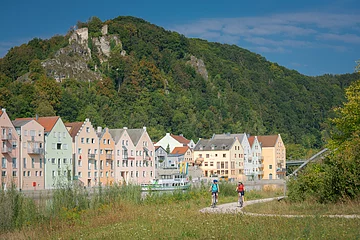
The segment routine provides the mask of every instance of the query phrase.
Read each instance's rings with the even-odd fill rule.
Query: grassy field
[[[302,202],[296,203],[290,202],[286,200],[280,201],[272,201],[270,202],[253,204],[245,207],[243,210],[247,212],[257,213],[274,214],[278,214],[301,215],[354,215],[352,214],[360,215],[360,199],[341,203],[331,204],[322,204],[314,202]]]
[[[203,214],[198,211],[209,205],[210,199],[209,193],[191,191],[185,194],[179,193],[164,196],[151,195],[144,201],[135,203],[127,200],[120,200],[113,204],[104,204],[97,208],[79,212],[73,209],[63,209],[61,218],[56,218],[46,224],[33,224],[18,231],[1,234],[0,238],[7,239],[251,239],[360,239],[360,219],[336,219],[316,217],[306,218],[255,217],[238,214]],[[270,197],[279,193],[266,192],[255,192],[248,192],[248,197],[253,196],[257,198]],[[232,196],[220,198],[220,204],[231,200],[236,201]]]

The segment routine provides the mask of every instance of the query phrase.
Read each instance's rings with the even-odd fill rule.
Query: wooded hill
[[[0,106],[6,108],[11,118],[53,115],[59,115],[66,121],[82,121],[88,117],[94,124],[114,128],[128,127],[135,128],[146,126],[153,140],[157,140],[167,132],[182,134],[189,139],[208,138],[214,133],[233,132],[246,132],[252,135],[275,134],[280,133],[285,143],[300,144],[291,146],[310,148],[320,148],[326,139],[329,127],[326,119],[332,115],[332,108],[340,105],[344,100],[344,88],[359,78],[356,74],[326,75],[315,77],[306,76],[268,61],[264,57],[237,46],[210,42],[199,39],[189,39],[175,32],[171,32],[140,19],[132,17],[119,17],[102,23],[98,17],[91,17],[87,23],[78,22],[77,28],[87,27],[89,31],[88,47],[91,51],[91,57],[85,58],[88,70],[97,72],[98,78],[90,81],[76,77],[65,79],[60,83],[56,82],[49,72],[43,66],[44,61],[51,59],[61,61],[59,52],[71,59],[84,57],[75,51],[61,50],[69,47],[69,38],[74,30],[69,31],[66,36],[55,36],[48,40],[34,39],[27,43],[11,49],[0,61]],[[122,43],[110,42],[111,51],[109,57],[103,57],[92,41],[101,36],[101,29],[104,24],[108,24],[108,35],[117,37]],[[207,69],[201,68],[202,61]]]

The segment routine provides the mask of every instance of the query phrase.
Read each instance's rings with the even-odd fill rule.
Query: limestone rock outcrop
[[[188,63],[195,68],[196,72],[202,76],[205,80],[208,80],[208,73],[204,63],[202,59],[199,59],[194,56],[192,56],[191,55],[190,60]]]

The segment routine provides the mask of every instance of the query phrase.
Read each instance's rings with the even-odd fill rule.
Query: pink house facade
[[[19,145],[20,173],[19,180],[20,184],[20,188],[24,190],[40,190],[45,188],[45,175],[44,168],[45,170],[44,143],[44,127],[37,122],[36,120],[32,119],[23,119],[19,118],[12,122],[19,136],[21,136],[21,140]]]
[[[1,160],[1,188],[4,189],[10,188],[13,182],[18,189],[20,185],[19,177],[20,173],[19,166],[20,165],[19,158],[19,137],[9,117],[6,112],[6,109],[2,109],[0,112],[1,141],[1,150],[0,154]]]
[[[99,184],[99,169],[99,139],[96,132],[89,119],[87,119],[83,122],[64,123],[73,139],[73,148],[74,176],[84,184],[84,186],[91,187],[95,186]]]
[[[125,183],[138,184],[150,182],[155,176],[155,166],[154,162],[155,158],[155,148],[147,132],[145,127],[141,129],[128,129],[125,127],[122,129],[110,129],[109,131],[115,141],[115,181],[119,183]]]

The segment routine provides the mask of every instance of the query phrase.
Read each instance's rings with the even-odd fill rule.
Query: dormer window
[[[214,150],[215,149],[215,145],[211,145],[211,149]]]

